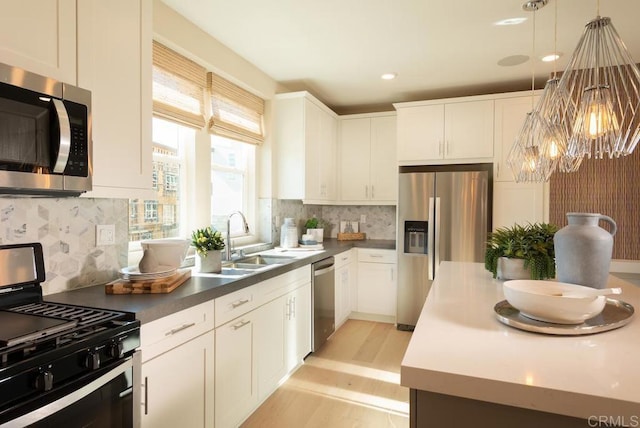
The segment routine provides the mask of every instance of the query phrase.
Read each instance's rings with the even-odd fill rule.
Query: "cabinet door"
[[[311,352],[311,319],[312,315],[311,302],[311,282],[297,289],[288,295],[289,306],[288,311],[287,350],[287,371],[291,370],[302,363],[303,359]]]
[[[341,169],[340,180],[341,200],[362,201],[370,199],[370,143],[371,123],[369,118],[342,120],[341,125],[340,160]]]
[[[286,319],[289,302],[288,296],[283,296],[262,306],[256,310],[255,319],[255,349],[257,372],[258,400],[261,401],[277,388],[279,382],[287,373],[285,353],[285,346]]]
[[[158,428],[164,427],[171,428],[180,426],[187,427],[213,427],[214,417],[213,411],[214,407],[214,333],[210,331],[142,364],[142,378],[143,382],[141,427]]]
[[[493,128],[494,124],[493,113],[493,100],[486,100],[445,104],[445,158],[450,159],[481,158],[493,158]]]
[[[36,0],[0,0],[0,54],[1,62],[24,69],[74,85],[77,83],[76,68],[76,0],[52,0],[48,1]]]
[[[349,318],[351,307],[350,297],[351,289],[350,272],[351,264],[347,264],[335,270],[335,321],[336,329]]]
[[[435,160],[443,158],[444,132],[444,105],[429,105],[425,106],[421,106],[401,108],[397,110],[397,153],[398,161],[407,163],[413,161]]]
[[[256,372],[253,365],[254,352],[253,343],[255,324],[253,316],[254,311],[233,320],[215,330],[215,390],[220,392],[216,395],[215,406],[215,427],[226,427],[237,426],[252,410],[258,404],[258,397],[256,389]],[[181,424],[175,426],[187,426]]]
[[[322,198],[321,193],[321,185],[320,181],[321,175],[321,162],[322,148],[321,135],[322,117],[323,113],[320,108],[310,101],[305,99],[305,114],[304,118],[305,126],[305,139],[304,143],[305,155],[305,169],[304,173],[305,189],[304,199],[319,200]],[[299,176],[297,180],[302,179]]]
[[[543,200],[544,190],[544,183],[539,183],[495,182],[493,192],[494,197],[493,216],[493,226],[494,230],[500,227],[511,227],[514,223],[523,224],[539,222],[544,221],[544,204]]]
[[[513,173],[506,163],[511,148],[524,123],[527,113],[533,110],[532,102],[537,103],[538,97],[535,97],[533,101],[530,95],[521,97],[495,100],[494,134],[494,153],[496,166],[494,170],[494,179],[497,181],[514,181]]]
[[[388,117],[377,117],[371,118],[370,171],[371,188],[370,199],[378,201],[397,201],[397,181],[398,173],[396,155],[396,119],[393,115]]]
[[[332,201],[336,199],[336,177],[337,173],[336,160],[337,134],[337,123],[336,119],[324,111],[320,120],[320,135],[318,147],[319,153],[320,168],[318,181],[320,185],[319,191],[321,200]]]
[[[124,198],[149,197],[152,184],[151,113],[151,39],[151,0],[115,0],[106,2],[99,0],[83,0],[78,2],[78,85],[92,90],[93,148],[93,179],[94,191],[86,195],[92,197],[120,197]]]
[[[358,312],[380,315],[396,316],[396,281],[395,264],[379,263],[366,263],[360,262],[358,265]]]

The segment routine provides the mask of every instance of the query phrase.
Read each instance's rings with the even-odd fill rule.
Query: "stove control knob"
[[[100,368],[100,357],[99,353],[95,352],[90,352],[86,355],[85,360],[85,367],[92,370],[96,370]]]
[[[35,383],[35,388],[40,391],[50,391],[53,387],[53,374],[49,371],[43,371],[36,376]]]
[[[108,356],[110,357],[117,358],[121,358],[123,355],[123,346],[122,342],[111,342],[107,347],[106,351]]]

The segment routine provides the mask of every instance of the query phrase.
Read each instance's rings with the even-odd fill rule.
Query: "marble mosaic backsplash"
[[[42,243],[45,263],[46,280],[42,285],[44,294],[50,294],[76,288],[105,283],[117,277],[117,271],[127,263],[128,243],[128,199],[54,198],[0,198],[0,245],[37,242]],[[96,247],[95,239],[95,226],[101,224],[114,224],[116,232],[116,245]]]

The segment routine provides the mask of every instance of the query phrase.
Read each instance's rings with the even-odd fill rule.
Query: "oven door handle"
[[[133,358],[129,358],[125,360],[119,365],[103,375],[69,394],[38,409],[0,425],[1,428],[23,427],[40,421],[60,411],[85,397],[132,368],[137,360],[135,354]],[[136,392],[136,383],[133,389]]]

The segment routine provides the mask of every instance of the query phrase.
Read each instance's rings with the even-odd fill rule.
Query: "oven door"
[[[0,427],[54,427],[70,426],[103,428],[110,427],[138,428],[140,424],[139,404],[140,400],[140,371],[141,363],[139,350],[133,356],[121,361],[117,366],[107,369],[97,378],[75,388],[62,397],[53,401],[38,403],[38,407],[3,424]]]

